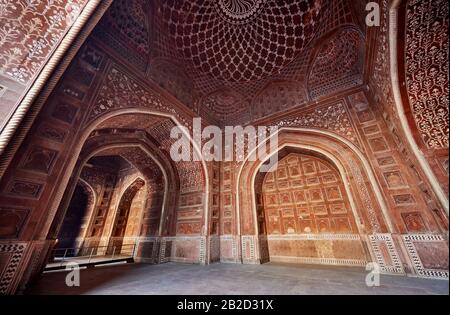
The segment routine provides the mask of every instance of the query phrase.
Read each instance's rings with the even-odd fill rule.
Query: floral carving
[[[356,133],[351,122],[351,118],[349,117],[345,106],[341,103],[337,103],[335,104],[315,109],[315,110],[286,119],[284,119],[274,124],[272,124],[280,128],[285,127],[304,127],[329,130],[349,140],[355,144],[358,144]]]
[[[439,0],[413,0],[408,3],[407,10],[405,59],[406,75],[406,85],[410,104],[417,127],[424,142],[428,148],[449,148],[449,104],[448,100],[449,94],[449,49],[448,30],[449,22],[447,1]]]
[[[27,84],[33,79],[35,75],[44,64],[53,50],[76,19],[87,1],[83,0],[56,1],[52,0],[20,0],[16,1],[4,0],[0,0],[0,72],[22,84]]]
[[[88,117],[88,123],[109,111],[126,108],[148,108],[157,111],[169,114],[177,118],[181,123],[190,128],[191,124],[187,119],[179,114],[176,109],[163,101],[161,96],[148,88],[143,87],[126,74],[114,67],[112,67],[99,91],[97,98],[90,110]]]

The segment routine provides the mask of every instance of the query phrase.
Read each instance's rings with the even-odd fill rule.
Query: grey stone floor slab
[[[449,281],[421,279],[403,276],[393,276],[381,275],[381,287],[371,288],[367,287],[365,283],[366,274],[364,270],[352,268],[289,265],[281,264],[251,265],[215,264],[204,266],[169,263],[160,265],[131,264],[103,267],[81,270],[81,280],[80,287],[69,288],[64,284],[67,272],[47,273],[25,293],[41,295],[70,294],[97,295],[116,295],[127,294],[136,295],[163,294],[180,295],[306,295],[310,294],[319,295],[378,295],[382,294],[397,295],[425,295],[432,294],[449,295]]]

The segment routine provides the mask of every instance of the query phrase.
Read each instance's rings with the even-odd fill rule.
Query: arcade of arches
[[[168,262],[258,264],[269,262],[364,267],[370,262],[378,263],[382,273],[448,280],[448,175],[448,1],[439,0],[377,0],[380,10],[380,26],[370,27],[365,24],[367,0],[291,1],[259,0],[200,1],[184,0],[111,0],[31,1],[19,0],[0,5],[0,295],[21,292],[40,275],[55,249],[73,248],[79,254],[95,248],[97,254],[133,255],[136,263],[162,264]],[[260,171],[265,160],[222,161],[174,161],[170,154],[173,143],[170,130],[181,125],[191,135],[195,117],[201,117],[203,126],[278,126],[278,165],[268,173]],[[202,149],[187,136],[192,155]]]

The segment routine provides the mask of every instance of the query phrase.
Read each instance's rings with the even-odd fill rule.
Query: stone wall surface
[[[129,254],[123,244],[133,244],[135,262],[147,263],[173,262],[203,264],[216,262],[258,264],[270,261],[294,263],[365,267],[368,262],[376,262],[383,273],[412,275],[425,278],[448,279],[448,202],[443,201],[436,186],[448,194],[448,111],[445,98],[448,94],[448,50],[448,39],[442,30],[448,25],[448,5],[442,1],[404,1],[398,9],[400,82],[404,113],[399,112],[392,88],[389,47],[389,0],[381,0],[382,26],[376,31],[363,27],[353,12],[364,5],[344,0],[323,1],[312,7],[310,1],[300,1],[292,6],[310,17],[291,29],[289,25],[300,18],[293,10],[281,20],[277,2],[248,1],[250,11],[222,14],[226,1],[208,2],[201,11],[198,1],[176,5],[175,1],[117,0],[72,60],[65,60],[66,70],[48,97],[39,98],[23,125],[24,136],[11,143],[10,153],[0,157],[0,294],[11,294],[24,289],[42,270],[66,220],[77,219],[69,213],[79,213],[80,228],[74,240],[77,247],[104,247],[107,255],[113,247]],[[73,0],[62,6],[61,1],[20,1],[0,7],[0,43],[22,26],[23,42],[0,46],[0,127],[9,114],[15,97],[29,85],[86,2]],[[206,141],[195,143],[194,117],[203,117],[202,128],[212,123],[222,128],[227,124],[278,127],[278,168],[266,174],[260,171],[265,158],[250,159],[247,151],[242,161],[174,161],[171,157],[173,127],[182,127],[190,136],[185,139],[192,159]],[[183,9],[205,17],[199,25],[178,17]],[[410,142],[412,138],[432,171],[427,171]],[[225,22],[215,33],[209,28],[211,18]],[[72,200],[84,200],[85,208],[75,209]],[[214,39],[225,42],[222,50],[208,41]],[[400,123],[404,114],[410,130]],[[276,38],[278,50],[270,52]],[[252,58],[241,57],[252,52]]]

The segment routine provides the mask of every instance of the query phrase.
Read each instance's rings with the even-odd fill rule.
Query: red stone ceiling
[[[333,40],[329,35],[341,27],[352,27],[349,31],[338,36],[349,35],[349,44],[344,37],[340,39],[344,46],[334,48],[345,52],[334,57],[363,58],[359,43],[354,44],[355,37],[363,43],[364,36],[352,14],[354,1],[344,0],[182,0],[116,0],[99,27],[96,34],[142,72],[197,113],[219,123],[246,123],[288,108],[302,105],[323,96],[359,83],[354,77],[349,78],[343,71],[360,72],[362,61],[348,60],[348,69],[338,70],[338,74],[330,73],[332,88],[312,92],[308,90],[308,80],[317,50],[321,48],[324,41]],[[272,99],[287,99],[283,104],[274,104],[273,109],[261,108]],[[273,91],[276,93],[261,101],[261,95],[267,95]],[[329,70],[335,70],[332,66],[333,60],[324,60],[332,63]],[[340,43],[334,39],[333,46]],[[313,83],[317,82],[317,75]]]
[[[124,159],[121,156],[117,155],[110,155],[106,152],[101,152],[95,156],[90,159],[87,163],[87,164],[92,165],[98,167],[102,167],[110,170],[111,171],[118,171],[121,169],[125,169],[131,167],[131,165]]]
[[[116,148],[108,149],[98,154],[96,158],[101,157],[109,159],[122,159],[129,165],[131,165],[145,176],[148,181],[148,183],[152,190],[163,189],[163,174],[161,170],[151,157],[150,157],[143,151],[139,148],[135,147],[130,148],[124,147],[126,148]]]
[[[176,140],[171,138],[170,136],[172,128],[176,127],[175,123],[168,118],[154,116],[148,115],[126,114],[112,118],[98,126],[98,130],[112,129],[123,130],[133,130],[138,129],[146,132],[149,139],[154,140],[160,149],[169,157],[171,148]],[[191,162],[181,161],[175,163],[180,181],[182,191],[192,191],[201,190],[204,186],[203,170],[200,162]],[[139,159],[132,160],[126,153],[130,149],[126,149],[124,154],[116,154],[121,155],[129,161],[138,161]],[[110,151],[105,151],[107,155],[112,155]]]
[[[322,1],[293,0],[289,1],[241,0],[196,1],[187,0],[170,0],[162,2],[162,11],[163,22],[169,33],[169,38],[175,43],[175,47],[180,56],[187,62],[191,64],[195,70],[225,82],[245,82],[260,79],[278,72],[294,59],[297,54],[311,41],[319,30],[322,14]]]
[[[152,139],[156,141],[161,148],[169,153],[173,140],[169,137],[172,128],[176,125],[168,118],[147,115],[125,114],[109,120],[101,124],[98,128],[99,130],[104,129],[132,130],[137,129],[145,131]]]

